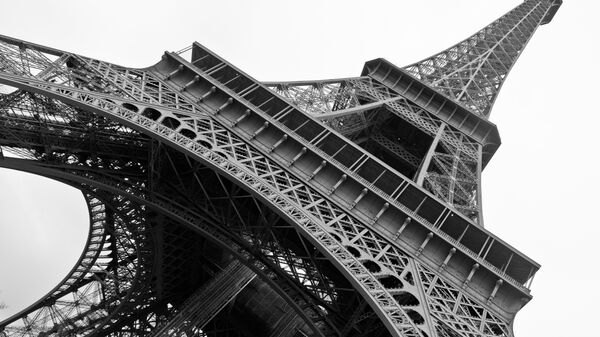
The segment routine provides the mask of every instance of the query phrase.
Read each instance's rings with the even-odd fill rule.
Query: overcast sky
[[[503,143],[483,173],[483,207],[486,227],[542,265],[532,285],[533,300],[516,316],[515,336],[597,336],[598,302],[598,242],[600,227],[597,219],[599,182],[598,165],[598,107],[595,102],[599,93],[598,1],[567,0],[550,24],[540,27],[508,77],[492,112],[491,121],[498,125]],[[145,67],[157,62],[164,50],[175,51],[198,41],[259,80],[297,80],[358,76],[366,60],[383,57],[400,67],[422,59],[465,38],[517,5],[520,1],[445,0],[409,1],[181,1],[36,1],[20,1],[3,2],[0,34],[7,35],[131,67]],[[0,169],[0,298],[9,308],[0,310],[1,319],[33,302],[59,282],[76,261],[83,247],[88,227],[86,210],[79,192],[54,182]]]

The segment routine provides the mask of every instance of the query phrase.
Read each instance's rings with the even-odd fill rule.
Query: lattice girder
[[[356,270],[357,266],[353,268]],[[381,294],[380,295],[378,295],[378,297],[381,297]],[[172,130],[167,128],[168,130],[172,131]],[[235,150],[238,150],[238,149],[235,149]],[[360,268],[357,269],[360,270]],[[365,275],[367,275],[366,273]],[[393,302],[391,302],[392,304]],[[165,130],[165,131],[167,131]],[[364,278],[364,276],[363,277]],[[72,96],[71,96],[72,97]],[[87,101],[87,100],[86,101]],[[347,258],[346,259],[347,259]],[[367,272],[368,273],[368,272]],[[392,301],[393,301],[393,300]]]
[[[129,208],[130,204],[120,201],[118,209],[106,210],[106,202],[90,195],[96,195],[95,191],[90,190],[87,197],[91,218],[91,229],[86,248],[77,264],[62,282],[38,302],[4,321],[2,327],[5,332],[12,335],[33,336],[46,333],[71,334],[97,333],[105,328],[109,320],[117,321],[120,315],[125,314],[144,299],[139,293],[139,285],[147,281],[148,265],[142,265],[147,259],[146,253],[148,242],[144,242],[144,226],[134,226],[139,222],[135,210]]]
[[[474,113],[485,118],[489,117],[492,106],[503,83],[510,70],[538,26],[543,23],[562,1],[552,0],[539,1],[533,0],[527,0],[500,18],[465,40],[429,58],[405,67],[411,75],[430,85],[451,99],[467,107]]]
[[[230,222],[232,221],[224,221],[225,223]],[[60,127],[57,125],[53,126],[56,127]],[[293,264],[289,263],[289,267],[290,266]],[[56,137],[53,138],[56,139]],[[72,161],[71,163],[73,163]],[[314,274],[316,274],[315,272]]]
[[[317,115],[326,112],[335,111],[354,107],[360,105],[360,97],[358,93],[354,91],[354,87],[349,80],[341,80],[336,82],[330,81],[326,82],[308,83],[297,82],[295,83],[262,83],[289,100],[299,108],[309,113]]]
[[[134,159],[140,160],[146,157],[144,148],[147,140],[134,134],[128,129],[111,122],[75,109],[58,101],[52,101],[42,96],[19,91],[9,95],[11,99],[0,102],[0,114],[2,118],[0,138],[0,144],[10,151],[22,147],[19,153],[20,157],[32,158],[59,152],[79,154],[87,153],[89,159],[92,155],[103,156],[109,155],[113,160],[119,157],[122,163]]]
[[[55,125],[53,126],[57,128],[61,126],[59,125]],[[118,139],[114,139],[114,141],[118,141],[116,142],[120,141]],[[54,138],[51,139],[54,140],[58,137],[54,137]],[[52,144],[54,144],[54,142],[49,142]],[[72,162],[70,163],[76,163],[74,162],[70,161]],[[63,127],[66,125],[62,125]]]
[[[298,234],[290,234],[291,226],[279,224],[279,217],[268,210],[262,203],[246,192],[235,185],[231,185],[218,175],[202,166],[193,168],[191,159],[176,159],[174,151],[167,151],[160,156],[167,158],[171,164],[172,170],[162,172],[161,175],[172,176],[177,176],[177,181],[169,183],[170,188],[180,193],[174,193],[167,191],[160,192],[172,195],[180,194],[182,199],[178,201],[191,209],[201,208],[210,211],[210,216],[219,223],[226,224],[231,232],[250,241],[260,258],[266,257],[281,269],[286,271],[309,292],[313,294],[319,305],[325,308],[333,316],[339,315],[340,308],[336,308],[339,302],[340,292],[347,291],[333,286],[332,281],[326,276],[323,264],[316,261],[315,252],[308,248],[309,244]],[[200,194],[189,187],[201,181],[202,188]],[[188,202],[194,200],[193,204]]]
[[[481,169],[500,143],[495,126],[486,120],[492,102],[510,66],[537,25],[549,21],[561,1],[528,1],[453,50],[448,50],[405,71],[397,70],[381,59],[368,62],[362,77],[309,83],[268,84],[287,99],[281,99],[261,84],[202,46],[193,44],[189,62],[175,53],[166,53],[160,63],[144,70],[130,69],[69,53],[0,36],[0,83],[10,87],[0,89],[0,112],[6,122],[1,127],[1,145],[31,159],[41,159],[44,163],[6,158],[0,162],[3,166],[20,168],[73,183],[91,191],[102,190],[121,197],[115,203],[127,205],[127,197],[143,209],[150,208],[214,240],[248,265],[278,292],[319,335],[348,333],[337,328],[336,311],[345,311],[355,323],[375,317],[363,308],[366,302],[391,334],[401,336],[512,336],[511,323],[515,313],[530,297],[526,284],[540,266],[474,223],[479,220]],[[398,117],[433,139],[413,181],[323,124],[322,120],[360,143],[387,121]],[[93,128],[108,130],[109,120],[123,139],[143,135],[136,145],[146,151],[149,169],[135,163],[128,174],[140,169],[144,176],[130,181],[119,175],[121,164],[101,162],[116,141],[110,137],[101,139],[102,149],[87,146],[91,161],[83,154],[69,159],[69,151],[78,136],[105,135]],[[334,265],[359,294],[357,310],[348,311],[334,302],[341,292],[329,280],[318,259]],[[160,319],[152,308],[132,301],[124,304],[141,313],[126,325],[138,331],[149,331]],[[167,145],[175,151],[168,158],[174,168],[176,153],[187,158],[186,172],[175,169],[173,177],[161,171],[156,142]],[[195,162],[216,176],[222,188],[216,198],[204,189]],[[68,124],[74,114],[91,117],[93,127]],[[409,156],[385,141],[378,145],[411,162]],[[43,317],[61,317],[57,309],[49,308]],[[45,135],[46,130],[70,131],[62,141],[57,132]],[[215,216],[235,225],[221,229]],[[482,116],[477,117],[462,106],[464,102]],[[286,220],[272,224],[269,213]],[[199,188],[191,188],[187,181],[197,181]],[[303,248],[289,249],[294,241]],[[94,115],[104,119],[96,125]],[[358,121],[354,127],[340,126]],[[188,200],[205,200],[196,205]],[[434,195],[423,190],[423,183]]]
[[[224,220],[225,223],[228,223],[232,221],[228,221]],[[290,266],[293,264],[289,263],[289,267]],[[193,208],[193,205],[192,206]],[[315,274],[316,274],[316,273],[315,272]]]
[[[131,185],[104,173],[81,166],[48,164],[44,164],[36,161],[25,161],[17,159],[5,159],[0,162],[2,167],[20,170],[81,185],[92,186],[134,201],[134,203],[159,211],[185,226],[199,230],[207,237],[218,243],[239,258],[247,262],[258,275],[275,286],[275,289],[281,289],[264,273],[269,273],[271,278],[276,270],[265,257],[253,257],[250,247],[245,243],[227,233],[221,227],[209,224],[211,220],[193,211],[188,207],[176,203],[168,197],[150,193],[142,188]],[[292,300],[291,303],[307,323],[312,319],[319,320],[319,314],[315,313],[309,318],[299,306],[303,306],[305,311],[310,311],[307,307],[307,302],[297,304]],[[136,289],[138,299],[152,300],[148,295],[144,287]],[[285,279],[285,272],[280,280],[287,282],[287,287],[292,289],[296,286]],[[320,330],[312,330],[318,335],[323,335],[327,330],[324,325]],[[128,313],[136,315],[136,310],[129,309]],[[295,295],[302,295],[301,291],[297,291]],[[147,267],[148,272],[153,268]]]
[[[167,132],[167,130],[170,132],[172,132],[172,129],[168,128],[164,128],[166,129],[161,131],[166,132]],[[71,94],[70,97],[73,97]],[[220,155],[219,158],[221,158]],[[160,132],[160,127],[159,130]],[[124,108],[123,110],[125,110]],[[126,110],[125,112],[127,112]],[[237,151],[237,148],[236,149]]]
[[[373,102],[373,91],[389,91],[384,86],[375,82],[368,76],[361,77],[320,81],[294,82],[262,82],[265,86],[278,94],[302,111],[313,116],[348,138],[354,139],[364,134],[368,134],[370,129],[384,120],[387,115],[384,109],[379,109],[384,106],[385,102]]]
[[[387,112],[399,117],[433,137],[441,131],[439,143],[447,152],[456,154],[458,160],[465,160],[469,162],[475,162],[475,165],[459,165],[459,169],[445,170],[440,170],[433,166],[424,167],[428,181],[425,186],[432,193],[452,206],[460,212],[474,221],[480,223],[480,168],[477,163],[481,160],[480,146],[477,142],[451,126],[445,124],[425,109],[415,104],[382,85],[378,85],[376,90],[364,91],[363,97],[372,102],[380,102],[385,108]],[[329,121],[329,116],[345,115],[343,110],[335,113],[325,113],[317,117],[322,120]],[[421,159],[413,156],[408,156],[408,161],[417,168],[421,165]],[[434,175],[446,181],[453,181],[449,184],[442,184],[434,182]],[[348,116],[353,116],[364,112],[358,111]],[[439,144],[435,143],[430,146],[435,149]],[[376,79],[371,79],[369,83],[377,83]],[[455,194],[459,194],[458,198],[454,198]],[[370,137],[377,137],[376,133]],[[436,154],[436,156],[440,156],[444,153]],[[465,176],[470,178],[465,181]]]

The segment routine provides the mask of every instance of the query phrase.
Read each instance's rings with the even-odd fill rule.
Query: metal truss
[[[71,155],[67,157],[68,156],[62,155],[62,156],[64,160],[63,161],[73,164],[76,157],[75,156],[74,158],[72,153]],[[52,140],[56,140],[60,141],[61,136],[58,137],[56,137]],[[59,135],[62,135],[64,132],[64,130],[63,130],[59,132]],[[56,142],[53,142],[52,147],[55,148],[55,146]],[[74,121],[69,121],[69,123],[73,122]],[[55,125],[55,127],[58,127],[58,125]],[[57,155],[55,154],[54,154],[55,156]],[[81,159],[80,157],[79,159]]]
[[[296,264],[298,266],[298,262],[285,257],[281,257],[277,254],[274,254],[275,250],[272,244],[268,247],[268,251],[265,251],[266,256],[271,256],[276,262],[281,263],[291,272],[296,275],[303,275],[301,281],[307,288],[311,288],[311,284],[317,284],[313,282],[309,282],[312,276],[318,274],[314,268],[310,269],[306,266],[302,267],[301,264],[299,270],[295,269]],[[53,157],[69,164],[77,164],[76,160],[81,160],[80,155],[76,156],[72,154],[67,156],[65,154],[53,153]],[[52,138],[51,142],[46,143],[53,148],[55,148],[55,144],[61,141],[60,136]],[[97,163],[108,162],[101,157],[97,157]],[[331,302],[331,291],[327,291],[325,297],[326,295]],[[186,184],[184,184],[178,187],[184,190]],[[223,220],[223,222],[231,223],[231,220]],[[59,130],[58,135],[62,135],[64,133]],[[311,270],[311,274],[307,274],[307,270]],[[59,125],[54,125],[54,127],[59,128]],[[215,212],[214,206],[211,211]],[[36,121],[32,119],[35,125]],[[123,170],[118,172],[122,174]],[[83,159],[84,162],[88,162]]]
[[[561,0],[530,1],[522,3],[511,11],[465,40],[429,58],[405,67],[410,74],[432,86],[448,97],[468,107],[474,113],[485,118],[489,117],[492,106],[505,79],[516,60],[539,25],[545,23],[560,4]]]
[[[148,249],[144,234],[144,228],[135,209],[130,208],[131,204],[124,199],[110,205],[118,205],[119,209],[107,209],[104,202],[88,194],[87,200],[90,210],[90,219],[91,229],[86,248],[77,264],[60,284],[41,300],[4,322],[4,334],[19,336],[37,336],[46,334],[67,335],[78,335],[100,333],[105,327],[109,319],[115,322],[122,316],[133,310],[146,297],[142,296],[140,284],[149,281],[146,277],[149,273],[148,266],[143,266],[143,251]]]
[[[150,336],[184,336],[196,333],[190,330],[198,329],[198,334],[200,334],[205,325],[220,312],[225,305],[236,297],[256,276],[251,270],[247,268],[236,259],[221,271],[206,285],[197,290],[194,294],[187,298],[178,311],[169,321],[162,325],[158,325],[152,332]]]
[[[243,243],[237,244],[230,239],[230,235],[218,231],[215,226],[209,226],[202,221],[210,221],[194,212],[189,211],[191,208],[177,204],[165,197],[154,195],[152,200],[148,200],[150,193],[132,185],[127,184],[105,173],[79,166],[66,165],[49,165],[41,166],[34,163],[23,163],[19,160],[12,160],[8,159],[3,163],[4,167],[16,168],[34,173],[41,174],[57,179],[66,180],[80,184],[90,185],[117,194],[122,198],[126,196],[135,200],[139,206],[141,202],[145,207],[150,207],[160,211],[179,222],[191,227],[204,230],[206,235],[211,236],[221,244],[233,249],[239,255],[238,257],[244,259],[250,256],[249,249],[244,250],[239,245],[248,245]],[[133,336],[147,333],[148,329],[152,329],[155,323],[146,320],[143,326],[131,326],[136,325],[140,322],[130,322],[130,326],[124,327],[117,324],[119,322],[113,322],[113,326],[105,327],[105,331],[102,335],[109,331],[117,329],[122,332],[133,332]],[[147,287],[137,286],[136,298],[147,302],[146,306],[150,311],[153,298],[152,293],[148,293]],[[254,261],[254,270],[265,277],[264,270],[272,274],[277,270],[269,267],[270,263],[262,257],[262,261]],[[131,308],[125,312],[131,315],[139,315],[138,311],[144,312],[145,308]],[[290,284],[288,288],[295,288],[299,285]],[[44,333],[52,333],[53,331],[44,330]],[[152,270],[152,267],[147,267],[143,270]],[[279,278],[286,275],[279,272]],[[154,313],[153,317],[156,321],[157,317]],[[114,316],[115,312],[109,312]],[[325,326],[321,329],[326,331]],[[289,279],[284,281],[289,283]]]
[[[268,83],[265,85],[298,106],[302,110],[313,115],[327,125],[354,141],[362,141],[365,136],[371,138],[383,148],[402,158],[416,169],[420,168],[422,159],[405,150],[397,150],[407,145],[397,144],[373,131],[390,120],[390,116],[397,116],[430,136],[433,140],[430,147],[434,149],[429,158],[423,160],[424,164],[419,174],[415,176],[415,180],[436,196],[451,205],[460,212],[474,221],[482,224],[481,216],[480,181],[481,170],[479,166],[481,154],[480,146],[466,135],[453,127],[446,125],[426,110],[411,102],[369,77],[360,77],[351,79],[305,82]],[[321,93],[324,87],[328,88],[327,95]],[[352,103],[350,104],[332,104],[339,101]],[[311,109],[304,109],[311,104],[315,106]]]
[[[316,115],[351,108],[360,105],[361,97],[360,92],[356,92],[356,87],[353,82],[362,80],[369,81],[368,77],[363,78],[351,79],[328,80],[316,82],[303,82],[299,81],[295,82],[275,83],[264,82],[263,84],[289,100],[300,108],[308,113]]]
[[[98,335],[131,336],[165,333],[190,336],[237,335],[245,322],[231,323],[230,314],[251,311],[266,327],[256,334],[276,336],[513,336],[511,323],[520,307],[531,298],[527,287],[540,266],[481,227],[480,172],[489,158],[489,110],[505,75],[537,26],[549,21],[560,2],[529,0],[464,42],[405,70],[420,81],[399,91],[402,75],[392,84],[389,71],[382,77],[368,63],[362,77],[309,82],[259,83],[201,45],[193,44],[189,60],[176,53],[166,53],[157,65],[143,70],[127,68],[6,37],[0,37],[0,112],[0,147],[23,159],[12,159],[0,151],[0,166],[22,170],[57,179],[83,190],[90,209],[90,237],[79,262],[58,287],[27,309],[0,324],[1,336]],[[225,286],[231,295],[211,298],[206,290],[221,283],[220,278],[239,274],[256,286]],[[456,123],[460,110],[430,94],[428,101],[422,98],[432,87],[484,118],[464,116]],[[271,319],[272,302],[282,311],[276,322]],[[207,298],[202,309],[189,300],[198,297]],[[389,125],[400,127],[400,134],[390,133]]]
[[[512,66],[539,25],[544,23],[555,12],[561,1],[527,1],[464,41],[434,56],[404,68],[409,74],[433,87],[441,93],[470,109],[473,113],[484,118],[488,118],[493,104],[503,82]],[[381,107],[407,120],[430,135],[435,136],[442,126],[439,120],[423,109],[404,99],[370,77],[365,76],[355,78],[294,82],[267,82],[265,85],[307,113],[312,114],[351,139],[361,138],[353,136],[363,130],[368,134],[372,125],[384,123],[388,118],[374,119],[373,115],[382,116]],[[459,130],[446,126],[441,135],[442,150],[433,152],[424,162],[428,165],[416,180],[436,196],[452,205],[466,216],[482,224],[480,180],[481,170],[481,150],[476,142]]]

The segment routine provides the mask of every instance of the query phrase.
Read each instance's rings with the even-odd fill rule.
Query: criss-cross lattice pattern
[[[408,72],[415,77],[431,85],[440,92],[471,109],[476,114],[487,119],[500,88],[513,65],[555,1],[551,0],[540,1],[529,0],[524,2],[511,11],[465,40],[436,55],[411,65],[404,67]]]
[[[301,109],[311,114],[318,114],[350,108],[360,105],[360,94],[356,92],[354,87],[345,81],[327,81],[329,82],[305,83],[283,83],[270,85],[266,83],[267,86],[282,96],[288,99]]]
[[[62,110],[56,110],[40,109],[36,110],[29,105],[19,103],[12,106],[5,106],[10,121],[17,119],[12,117],[17,116],[21,124],[16,127],[23,128],[32,128],[32,116],[34,113],[39,115],[38,119],[33,119],[33,125],[36,126],[36,120],[49,120],[59,117],[51,127],[50,130],[54,130],[57,134],[56,135],[48,134],[48,139],[52,138],[52,143],[46,145],[56,148],[57,140],[62,141],[62,136],[70,130],[70,125],[81,124],[86,124],[86,114],[81,111],[75,111],[73,108],[63,104]],[[112,154],[109,150],[112,158],[111,161],[102,162],[102,161],[96,163],[105,166],[103,169],[108,171],[109,169],[116,170],[121,173],[125,171],[128,165],[137,165],[129,160],[136,158],[135,154],[128,158],[126,162],[117,162]],[[131,129],[108,125],[102,125],[102,127],[112,131],[111,135],[102,142],[102,146],[108,146],[115,141],[117,146],[122,141],[115,137],[118,133],[114,132],[120,129],[126,129],[125,136],[131,133]],[[44,153],[47,152],[43,149],[23,153],[29,154],[28,158],[34,158],[38,155],[43,160],[46,155],[51,155],[55,156],[58,154],[50,153]],[[37,137],[29,142],[25,142],[22,137],[14,139],[13,137],[12,141],[25,147],[29,144],[39,144],[40,140]],[[52,158],[58,160],[71,164],[77,164],[75,160],[80,160],[87,161],[78,154],[78,158],[74,157]],[[315,274],[309,276],[307,275],[299,281],[311,284],[312,278]],[[285,258],[282,261],[288,261],[287,267],[292,270],[296,269],[294,264],[289,263],[289,259]],[[267,256],[272,255],[274,260],[281,262],[279,254],[264,255]],[[133,135],[131,139],[137,139],[138,146],[145,141]],[[94,160],[103,160],[102,152],[95,152],[99,157]],[[75,145],[68,148],[72,151],[77,151]],[[331,292],[323,294],[331,299]],[[102,131],[95,133],[99,136],[102,135]],[[23,93],[24,96],[33,95],[28,93]],[[130,148],[135,148],[134,144],[130,144]],[[300,273],[294,270],[294,272],[297,276]],[[55,326],[60,324],[56,322],[53,322]],[[70,115],[61,113],[74,113]],[[49,326],[45,329],[47,330],[53,326]],[[59,104],[60,100],[53,103]],[[315,287],[316,291],[320,287]],[[7,330],[11,331],[9,326]],[[96,139],[102,139],[100,137]],[[309,269],[305,267],[303,269]],[[77,302],[75,299],[73,302]]]
[[[433,316],[439,318],[444,324],[437,325],[436,330],[440,336],[492,336],[496,335],[507,336],[511,334],[511,329],[507,324],[490,313],[488,309],[466,297],[462,293],[446,283],[440,277],[418,265],[419,275],[425,291],[428,295],[427,298],[430,311]]]
[[[373,79],[361,77],[341,80],[337,82],[307,82],[300,85],[301,90],[297,88],[293,82],[279,83],[268,83],[267,86],[308,113],[312,114],[337,131],[352,139],[358,138],[359,135],[367,135],[391,152],[398,153],[397,146],[372,132],[372,128],[388,121],[389,115],[395,115],[410,123],[432,137],[436,136],[443,123],[430,113],[393,92]],[[480,149],[478,144],[466,135],[450,126],[444,125],[440,140],[441,147],[437,148],[424,176],[424,187],[438,197],[454,207],[476,223],[479,219],[480,170],[478,166]],[[352,93],[351,105],[334,105],[329,103],[332,95],[307,96],[304,91],[317,92],[326,85],[344,89],[344,93]],[[419,167],[421,160],[402,150],[398,155],[415,167]],[[315,103],[316,108],[306,109],[310,102]],[[337,106],[339,110],[334,110],[331,106]]]
[[[300,274],[305,273],[307,268],[305,267],[303,272],[298,272],[295,267],[295,263],[287,258],[286,257],[283,261],[289,269],[290,267],[296,276]],[[312,281],[313,282],[312,278],[305,274],[303,282],[301,278],[302,283],[308,282],[309,288]],[[15,109],[17,108],[9,110],[12,112],[23,114],[23,113],[27,114],[27,112],[21,109]],[[61,122],[69,122],[70,125],[73,121],[77,119],[72,118],[68,118],[68,116],[61,120]],[[64,124],[60,125],[55,125],[57,130],[60,126],[60,132],[65,132]],[[155,96],[163,98],[170,96],[165,93],[161,93]],[[230,150],[234,150],[236,144],[229,142]],[[330,292],[326,292],[323,296],[325,296],[331,299],[332,294]],[[150,95],[146,96],[143,97],[147,100],[151,100],[155,98]],[[274,259],[278,260],[281,258],[277,255],[274,255]],[[319,287],[315,287],[315,291],[320,291]],[[81,73],[82,71],[80,67],[76,70]],[[185,108],[181,106],[177,106],[183,110]],[[108,141],[105,143],[109,144],[112,143]],[[172,95],[172,97],[177,97],[177,95]],[[69,108],[64,110],[69,111]],[[35,110],[30,109],[31,112]],[[114,91],[113,94],[117,94]],[[54,117],[52,114],[50,117]],[[125,83],[126,81],[120,82]],[[79,88],[80,86],[75,85]],[[314,273],[310,276],[315,275]],[[152,78],[149,80],[152,81]],[[60,111],[57,112],[60,114]],[[169,106],[168,104],[165,105]],[[273,250],[270,251],[273,252]],[[92,77],[94,76],[89,76]],[[77,116],[80,117],[82,116]]]
[[[482,146],[429,111],[369,76],[316,82],[265,83],[291,103],[292,107],[225,61],[195,45],[190,63],[169,52],[157,66],[143,70],[132,69],[0,36],[0,139],[3,149],[30,160],[2,158],[2,165],[46,175],[79,187],[88,197],[93,226],[85,253],[70,275],[44,299],[4,323],[2,335],[68,334],[77,335],[89,333],[129,335],[149,332],[166,319],[153,310],[157,298],[148,281],[163,261],[150,241],[157,232],[177,241],[177,232],[148,231],[156,213],[207,237],[245,263],[290,304],[285,324],[278,324],[272,331],[289,335],[308,329],[320,336],[340,336],[382,327],[397,336],[513,336],[510,326],[513,315],[494,296],[528,296],[524,284],[539,267],[500,241],[496,252],[510,255],[500,271],[503,258],[485,258],[496,239],[477,229],[486,241],[475,244],[460,241],[473,222],[479,222]],[[543,23],[555,1],[527,1],[462,43],[405,70],[485,119],[506,74],[539,24]],[[404,178],[395,191],[384,192],[375,182],[390,169],[362,149],[305,116],[309,114],[358,143],[369,139],[408,163],[417,172],[415,184]],[[381,127],[394,118],[424,134],[407,148]],[[454,253],[473,262],[470,273],[449,264]],[[451,209],[421,193],[419,184],[472,220],[463,220]],[[488,288],[471,287],[469,283],[480,266],[492,278],[478,280]],[[219,188],[210,190],[197,167],[209,170]],[[341,143],[338,153],[317,145],[327,138]],[[379,221],[389,207],[402,223]],[[438,247],[450,250],[446,257],[427,248],[432,237]],[[421,201],[399,200],[406,190],[424,197]],[[423,149],[416,142],[430,138],[430,149],[422,163]],[[169,145],[171,153],[161,158],[154,143]],[[162,312],[173,318],[183,314],[178,306]],[[174,170],[162,172],[156,170],[161,162],[170,162]],[[426,219],[420,209],[423,204],[437,219]],[[381,170],[378,177],[369,177],[369,166]],[[193,323],[189,326],[197,335],[206,333]],[[519,265],[508,269],[516,252]],[[356,330],[343,322],[364,323]],[[177,168],[176,161],[184,158],[188,164]],[[453,232],[461,223],[465,226],[462,234]],[[348,288],[359,291],[357,297]]]
[[[190,139],[161,124],[165,117],[177,118],[175,113],[165,113],[155,121],[144,117],[130,109],[122,108],[107,100],[102,100],[100,96],[89,93],[52,84],[46,84],[51,91],[82,102],[94,102],[93,105],[125,120],[134,121],[147,130],[162,136],[172,142],[176,142],[183,148],[199,151],[202,158],[218,159],[215,164],[220,167],[235,170],[231,173],[238,179],[250,179],[247,183],[260,193],[266,193],[265,198],[275,201],[282,196],[280,207],[291,216],[299,217],[296,221],[316,236],[339,260],[350,264],[346,267],[362,282],[381,303],[381,307],[399,306],[403,309],[394,313],[387,311],[396,320],[406,335],[411,330],[419,336],[419,330],[414,330],[408,322],[424,323],[425,318],[429,316],[422,305],[423,297],[417,283],[411,284],[416,279],[414,270],[408,267],[408,257],[399,259],[404,253],[386,240],[377,235],[343,211],[313,191],[301,181],[291,176],[228,131],[221,128],[210,119],[186,116],[182,120],[188,127],[212,143],[215,151],[209,151],[200,144],[190,142]],[[345,249],[339,251],[338,241],[359,252],[353,256],[348,254]],[[232,161],[226,160],[217,153],[222,153]],[[382,283],[387,284],[389,289],[383,291]],[[360,261],[357,265],[351,261]]]
[[[41,333],[50,332],[59,335],[75,334],[80,335],[99,331],[106,327],[108,317],[116,321],[120,313],[125,315],[144,298],[139,296],[140,292],[139,282],[147,282],[146,277],[150,272],[140,266],[144,262],[139,251],[147,248],[148,242],[144,242],[144,227],[139,219],[140,213],[126,200],[122,199],[117,204],[119,209],[106,210],[106,203],[88,194],[87,201],[90,208],[91,228],[89,239],[82,257],[66,279],[40,301],[17,315],[4,326],[4,333],[13,336],[37,336]]]

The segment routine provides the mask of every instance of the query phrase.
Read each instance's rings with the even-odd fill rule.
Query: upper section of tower
[[[544,25],[550,22],[552,22],[551,21],[561,5],[562,5],[563,1],[561,0],[554,0],[549,10],[546,15],[543,19],[540,25]]]
[[[405,70],[413,76],[437,90],[449,98],[468,108],[477,115],[484,118],[488,118],[497,95],[508,73],[538,26],[549,23],[562,3],[562,0],[527,0],[506,14],[468,38],[449,48],[437,54],[416,63],[406,66]]]

